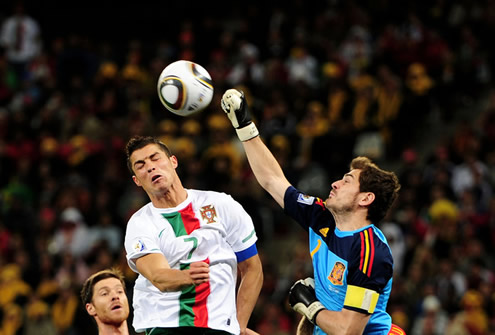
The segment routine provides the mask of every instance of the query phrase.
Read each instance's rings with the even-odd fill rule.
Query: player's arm
[[[262,287],[263,279],[262,265],[258,254],[257,254],[237,264],[240,272],[240,284],[238,290],[236,306],[237,306],[237,316],[241,330],[241,335],[249,334],[249,330],[246,329],[251,314],[255,306]]]
[[[289,294],[289,302],[292,308],[312,322],[317,325],[327,334],[346,334],[353,335],[362,334],[369,319],[371,314],[366,312],[360,312],[348,309],[344,307],[341,311],[331,311],[326,309],[316,297],[314,286],[314,281],[311,277],[306,279],[297,281],[291,288]],[[374,306],[368,306],[367,300],[360,299],[359,296],[362,290],[356,289],[356,292],[347,292],[345,307],[347,303],[351,307],[356,308],[358,304],[360,310],[365,304],[368,311],[374,310]],[[364,294],[365,297],[373,294],[370,290],[370,294]]]
[[[284,207],[284,198],[285,192],[290,185],[283,172],[278,162],[260,138],[255,124],[251,121],[246,100],[243,93],[233,89],[229,89],[224,94],[221,102],[222,108],[226,113],[235,129],[239,138],[242,142],[250,165],[253,172],[260,185],[271,195],[280,206]]]
[[[159,253],[151,253],[136,259],[135,262],[137,268],[140,274],[147,278],[150,282],[162,292],[171,291],[177,291],[186,286],[197,285],[209,281],[209,265],[204,262],[197,262],[191,263],[189,269],[185,270],[172,269],[164,255]]]
[[[263,142],[259,136],[258,136],[247,141],[242,142],[251,168],[258,182],[274,199],[283,209],[284,207],[284,196],[287,189],[290,185],[276,159]]]
[[[371,315],[357,312],[343,308],[341,311],[334,311],[324,310],[317,314],[315,323],[327,334],[362,334]]]

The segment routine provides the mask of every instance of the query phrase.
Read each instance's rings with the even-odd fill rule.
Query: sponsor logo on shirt
[[[341,262],[336,261],[334,265],[328,278],[334,285],[343,285],[343,277],[346,267],[342,262]]]
[[[327,236],[329,229],[327,226],[326,228],[322,228],[318,231],[322,234],[323,237],[327,237]]]
[[[211,205],[207,205],[202,207],[201,206],[200,212],[203,220],[206,220],[208,224],[216,222],[215,219],[217,215],[216,216],[216,211],[214,207]]]
[[[304,194],[299,194],[298,197],[297,202],[304,204],[309,205],[313,204],[315,198],[313,196],[309,196]]]

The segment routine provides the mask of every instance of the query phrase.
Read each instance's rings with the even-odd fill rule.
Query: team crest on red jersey
[[[335,262],[334,266],[328,278],[334,285],[343,285],[343,277],[346,267],[342,262]]]
[[[203,219],[207,221],[207,223],[213,223],[217,221],[215,221],[216,215],[216,211],[214,207],[211,206],[213,205],[209,205],[201,207],[200,212]]]

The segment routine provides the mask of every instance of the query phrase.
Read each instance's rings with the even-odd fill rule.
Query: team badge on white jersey
[[[216,212],[215,208],[211,205],[209,205],[201,207],[200,211],[202,218],[202,219],[207,221],[207,223],[212,223],[216,222],[215,219],[217,215]]]

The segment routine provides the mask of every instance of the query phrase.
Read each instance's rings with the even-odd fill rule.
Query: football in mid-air
[[[180,60],[172,63],[165,67],[159,77],[157,85],[159,99],[166,108],[166,109],[175,114],[183,116],[187,116],[205,109],[210,103],[212,99],[214,90],[211,77],[207,70],[199,64],[190,61]]]

